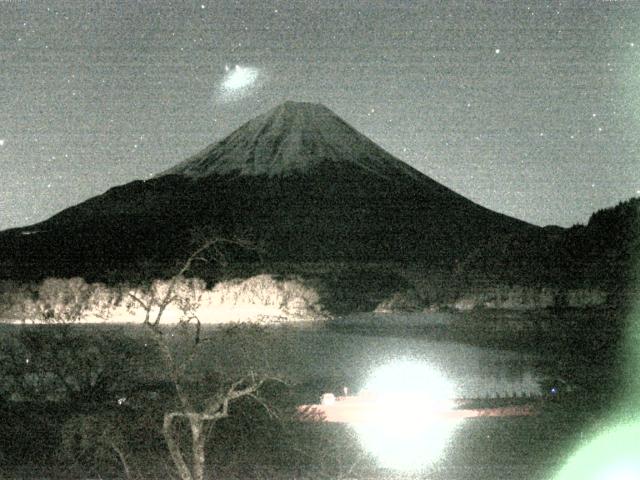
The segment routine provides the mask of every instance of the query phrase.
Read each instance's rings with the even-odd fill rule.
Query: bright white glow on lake
[[[441,457],[453,434],[460,424],[460,420],[443,418],[442,413],[454,407],[453,400],[455,393],[453,386],[442,374],[425,363],[408,360],[401,360],[383,366],[376,370],[367,382],[365,390],[375,401],[374,409],[367,420],[353,425],[364,447],[374,455],[383,467],[406,471],[419,470],[435,462]]]
[[[451,400],[455,395],[453,385],[443,374],[431,366],[422,361],[406,360],[402,359],[382,366],[375,370],[368,380],[365,389],[369,392],[382,396],[393,396],[407,394],[443,401]]]

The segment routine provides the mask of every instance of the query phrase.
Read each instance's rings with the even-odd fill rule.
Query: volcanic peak
[[[247,175],[286,176],[294,174],[307,174],[320,167],[339,168],[347,165],[354,166],[379,176],[386,177],[400,173],[417,179],[423,175],[394,157],[349,125],[323,104],[287,101],[247,122],[221,141],[211,145],[179,164],[163,172],[159,176],[174,174],[197,178],[213,175]]]

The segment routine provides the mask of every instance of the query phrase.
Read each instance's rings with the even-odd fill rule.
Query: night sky
[[[119,184],[157,174],[226,135],[246,121],[287,99],[323,103],[346,121],[400,159],[461,194],[489,208],[540,225],[585,223],[592,212],[640,194],[640,2],[587,0],[554,2],[406,1],[370,1],[231,2],[90,2],[3,0],[0,9],[0,229],[31,224]]]

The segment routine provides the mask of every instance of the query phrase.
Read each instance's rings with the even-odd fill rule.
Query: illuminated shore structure
[[[374,456],[382,467],[405,471],[418,471],[436,463],[455,442],[455,436],[465,423],[473,418],[527,416],[536,414],[538,410],[533,398],[507,398],[461,399],[466,396],[440,371],[432,366],[420,361],[404,358],[374,368],[363,389],[357,395],[350,395],[345,387],[342,397],[328,392],[322,395],[318,404],[299,405],[298,410],[299,419],[303,421],[347,424],[356,432],[362,446]]]
[[[374,369],[364,388],[356,395],[349,395],[345,386],[343,396],[336,396],[332,393],[323,393],[319,404],[303,405],[297,409],[305,419],[352,424],[407,423],[429,423],[434,420],[447,419],[455,420],[473,417],[520,416],[532,415],[535,411],[534,405],[525,400],[524,402],[509,398],[494,398],[490,400],[479,398],[471,398],[450,381],[442,372],[430,365],[410,359],[398,359]]]
[[[297,409],[303,420],[337,423],[358,424],[375,423],[382,417],[389,417],[389,406],[396,410],[409,410],[415,419],[425,419],[432,418],[436,420],[449,419],[453,420],[477,417],[498,417],[527,416],[534,415],[538,409],[533,403],[475,408],[469,408],[476,401],[459,399],[448,402],[435,402],[424,396],[393,395],[381,396],[365,392],[358,395],[350,396],[335,396],[329,393],[323,395],[319,404],[300,405]]]

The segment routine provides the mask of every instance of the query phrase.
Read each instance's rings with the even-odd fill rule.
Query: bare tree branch
[[[207,339],[202,339],[202,324],[195,312],[196,306],[200,300],[196,289],[194,297],[184,296],[181,282],[185,282],[184,275],[191,270],[195,262],[208,262],[211,254],[214,261],[220,264],[226,263],[223,247],[233,246],[253,250],[252,242],[237,238],[227,239],[207,231],[207,237],[199,240],[199,244],[188,256],[175,275],[169,281],[164,292],[157,284],[152,286],[149,293],[150,297],[146,302],[140,295],[130,292],[129,297],[144,309],[145,313],[144,325],[147,326],[159,348],[168,369],[169,376],[175,388],[180,405],[179,409],[165,413],[163,423],[163,434],[172,460],[181,480],[203,480],[205,459],[205,439],[213,423],[228,416],[230,404],[243,397],[249,397],[265,408],[269,416],[275,416],[275,412],[256,394],[268,378],[258,378],[252,372],[246,377],[232,383],[226,391],[217,389],[202,401],[203,408],[195,408],[199,402],[192,401],[183,385],[183,378],[188,367],[193,361],[198,349]],[[172,353],[168,338],[162,332],[161,321],[168,307],[173,304],[182,310],[182,316],[177,325],[183,327],[194,326],[193,341],[186,356],[178,358]],[[175,430],[175,420],[181,418],[187,420],[191,431],[191,461],[188,463]],[[188,288],[196,288],[196,284],[186,284]],[[151,313],[157,307],[152,321]]]
[[[128,295],[130,298],[141,305],[145,312],[145,317],[144,324],[148,324],[149,322],[151,306],[146,303],[133,293],[129,292]]]

